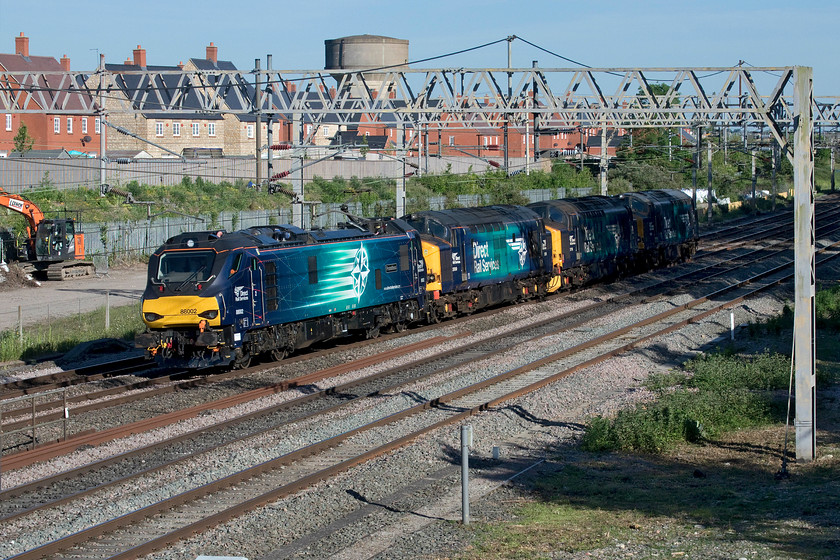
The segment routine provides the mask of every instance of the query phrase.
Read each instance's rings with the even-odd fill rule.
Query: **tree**
[[[14,150],[22,154],[31,150],[34,144],[34,139],[29,134],[26,125],[22,123],[19,128],[17,133],[13,139]]]

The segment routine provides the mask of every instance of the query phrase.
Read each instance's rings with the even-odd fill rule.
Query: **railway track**
[[[203,385],[208,385],[263,369],[271,369],[272,365],[250,368],[244,373],[240,371],[222,373],[178,383],[169,383],[179,374],[112,387],[78,396],[64,402],[63,406],[57,407],[55,402],[38,404],[35,408],[40,413],[39,420],[45,422],[54,420],[63,416],[68,403],[74,403],[73,416],[137,400],[153,398],[163,394]],[[744,259],[750,257],[753,264],[763,258],[772,258],[774,247],[784,242],[776,241],[763,247],[746,251],[736,251],[730,246],[726,251],[718,250],[715,254],[726,255],[726,259],[718,260],[716,263],[680,276],[671,276],[667,281],[671,286],[671,293],[678,291],[684,286],[729,273],[743,265]],[[119,428],[95,435],[87,436],[87,441],[83,438],[75,438],[70,443],[52,446],[55,450],[51,456],[47,452],[29,453],[28,456],[38,458],[52,456],[73,445],[102,443],[109,433],[120,434]],[[5,418],[14,418],[16,413],[22,420],[4,422],[4,429],[11,430],[31,425],[32,419],[26,406],[16,410],[5,411]],[[274,384],[269,387],[275,390],[282,390],[296,383],[301,384],[306,381],[294,379],[283,384]],[[147,390],[118,398],[112,396],[116,394],[142,388]],[[645,287],[646,291],[656,290],[663,282]],[[825,231],[838,226],[830,225],[820,228]],[[616,301],[618,297],[613,297],[601,304]],[[629,297],[638,292],[630,292],[620,297]],[[706,260],[712,257],[714,253],[706,253]],[[178,420],[178,415],[172,414],[173,421]],[[79,403],[97,401],[83,406]],[[144,421],[135,425],[149,425]],[[49,407],[53,408],[52,412],[45,412]],[[300,356],[289,361],[300,360]],[[105,396],[113,397],[104,401]],[[12,459],[9,463],[15,465]]]
[[[720,297],[722,292],[718,290],[673,309],[661,313],[648,319],[648,325],[629,326],[626,330],[612,330],[596,338],[588,344],[624,343],[602,352],[597,356],[580,361],[577,365],[563,365],[564,371],[569,372],[575,368],[586,367],[592,364],[592,360],[605,359],[605,356],[625,351],[633,345],[653,336],[659,336],[691,321],[697,321],[728,305],[732,305],[750,293],[766,288],[775,283],[783,281],[784,277],[781,271],[790,265],[782,264],[764,274],[776,274],[780,277],[767,281],[765,286],[757,287],[756,283],[760,280],[756,275],[738,282],[742,286],[750,286],[749,289],[731,287],[727,290],[740,289],[745,292],[725,302],[711,306],[707,305],[710,297]],[[523,377],[524,381],[511,381],[531,371],[538,370],[548,364],[557,364],[559,360],[563,360],[568,357],[559,352],[531,362],[527,365],[512,369],[512,377],[503,379],[498,377],[483,381],[479,384],[473,384],[470,389],[463,388],[438,396],[425,398],[423,402],[405,410],[407,415],[412,416],[422,410],[432,408],[438,411],[443,410],[460,409],[472,412],[493,405],[498,399],[507,398],[512,398],[511,395],[519,394],[527,388],[532,388],[541,383],[549,383],[553,380],[552,376],[539,379]],[[342,444],[334,449],[341,449],[331,460],[327,461],[327,456],[322,456],[321,462],[325,461],[331,464],[330,469],[337,468],[342,464],[344,468],[363,460],[368,457],[384,451],[382,447],[374,448],[368,448],[362,452],[349,457],[351,443]],[[230,499],[238,503],[246,501],[252,505],[266,499],[271,500],[276,499],[276,495],[269,496],[264,493],[260,493],[260,485],[256,482],[246,500],[241,493],[236,498],[218,497],[213,501],[219,503]],[[302,469],[305,474],[300,475],[297,480],[293,480],[284,484],[288,492],[292,491],[305,481],[328,475],[324,471],[313,470]],[[477,391],[483,391],[492,385],[498,385],[503,382],[510,385],[500,396],[475,396],[467,397],[466,394],[475,395]],[[646,334],[629,334],[633,328],[642,329],[661,321],[669,321],[668,326],[661,326]],[[235,511],[244,506],[237,505],[227,510],[219,510],[214,513],[211,519],[216,522],[228,515],[236,515]],[[417,436],[417,432],[412,432],[406,435],[400,436],[389,445],[398,445]],[[161,536],[152,546],[161,546],[165,541],[181,537],[171,536]],[[365,427],[365,431],[377,428],[383,420],[381,419]],[[704,305],[708,307],[699,312],[686,311]],[[450,422],[457,422],[461,416],[456,415],[445,421]],[[330,438],[328,445],[338,445],[338,441]],[[238,492],[243,492],[241,488],[243,482],[236,482]],[[89,550],[84,552],[78,552],[84,557],[94,557],[84,555],[93,553]],[[679,313],[685,313],[687,317],[676,320]],[[279,484],[282,480],[273,478],[271,484]],[[437,420],[430,425],[437,425],[445,420]],[[72,557],[73,552],[66,552],[64,557]],[[472,400],[463,401],[453,400],[460,398],[468,398]],[[624,341],[624,337],[635,337],[630,341]],[[146,510],[141,516],[148,515],[151,511]],[[121,537],[114,537],[117,541],[124,542]],[[196,523],[210,523],[207,519]],[[585,348],[581,348],[576,351],[581,352]],[[572,352],[572,348],[563,352]],[[63,547],[71,541],[65,541]],[[291,470],[285,469],[287,475]],[[253,473],[243,476],[250,477]],[[201,509],[207,509],[205,504]],[[408,410],[415,410],[409,414]],[[286,456],[283,460],[290,460]]]
[[[123,430],[136,431],[136,426],[150,426],[150,422],[144,421],[130,425],[122,430],[118,428],[79,438],[74,438],[69,442],[59,445],[53,445],[51,450],[25,453],[19,457],[7,459],[7,470],[13,466],[22,466],[25,459],[31,462],[60,454],[66,449],[81,445],[89,445],[103,442],[111,438],[119,437]],[[720,276],[735,269],[732,261],[765,252],[765,259],[770,248],[766,247],[737,255],[700,270],[691,271],[680,276],[673,276],[659,284],[667,282],[671,288],[670,293],[679,292],[681,281],[685,285],[708,280],[714,276]],[[307,383],[306,378],[300,378],[269,386],[268,390],[272,391],[283,390],[296,384]],[[158,394],[184,388],[185,384],[178,384],[146,393],[139,398],[147,398]],[[614,296],[596,305],[589,305],[588,312],[601,305],[632,296],[632,292],[618,296]],[[94,409],[110,405],[106,401],[86,408]],[[209,379],[189,381],[190,386],[202,383],[208,383]],[[712,274],[713,267],[721,267],[726,263],[731,268],[721,268],[716,272]],[[25,421],[3,425],[8,430],[9,426],[16,427]],[[178,414],[172,413],[170,423],[180,419]],[[47,419],[55,417],[64,411],[58,411],[46,416]],[[648,291],[655,290],[658,285],[654,284],[643,289]],[[225,408],[217,403],[206,405],[218,408]],[[84,408],[73,412],[77,414],[86,410]],[[195,410],[202,410],[206,408],[198,407],[191,407]],[[121,399],[111,404],[118,404],[125,401]],[[339,370],[332,369],[333,374],[338,374]],[[232,373],[218,376],[224,378]],[[754,261],[760,258],[753,256]],[[161,425],[160,421],[154,425]]]

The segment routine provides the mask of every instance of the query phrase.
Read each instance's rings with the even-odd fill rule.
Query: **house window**
[[[448,145],[450,146],[454,146],[455,144],[455,137],[453,136],[449,136],[448,139]]]
[[[173,136],[180,136],[181,123],[175,122],[173,124]]]
[[[254,137],[254,125],[249,124],[246,128],[246,132],[248,140],[249,139],[253,139]]]
[[[60,117],[54,117],[54,132],[55,134],[59,134],[61,129],[60,121]]]
[[[87,134],[88,132],[88,120],[85,116],[81,119],[82,129],[82,134]]]
[[[192,136],[194,137],[198,137],[199,135],[199,123],[192,123]]]
[[[215,138],[216,134],[215,123],[209,123],[208,126],[208,135]]]
[[[96,118],[95,121],[95,134],[101,134],[101,122],[100,118]]]
[[[12,115],[10,114],[6,114],[5,117],[5,130],[7,131],[11,131],[12,129]]]
[[[330,133],[330,130],[328,126],[324,126],[323,129],[323,136],[325,137],[329,137]]]
[[[67,134],[72,134],[73,132],[73,121],[72,117],[68,117],[66,122],[67,124]]]
[[[158,138],[163,136],[164,126],[162,122],[156,122],[155,125],[155,134]]]
[[[312,125],[307,124],[305,127],[305,133],[308,137],[311,133],[312,129]]]

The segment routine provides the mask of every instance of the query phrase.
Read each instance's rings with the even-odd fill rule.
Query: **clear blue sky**
[[[212,41],[218,46],[220,60],[230,60],[241,70],[252,70],[255,59],[272,53],[274,69],[319,69],[324,67],[324,40],[359,34],[382,35],[410,40],[409,59],[419,60],[473,47],[515,35],[560,55],[593,67],[735,66],[740,59],[753,66],[813,66],[816,96],[840,96],[840,28],[840,0],[709,0],[704,2],[679,0],[637,2],[606,0],[595,2],[579,1],[424,0],[420,2],[382,1],[258,2],[147,0],[142,2],[42,0],[31,4],[17,0],[0,0],[0,52],[14,53],[14,37],[23,31],[30,39],[30,54],[56,57],[69,56],[73,70],[92,70],[98,63],[98,53],[105,53],[107,63],[119,63],[132,56],[132,50],[140,43],[146,50],[149,65],[173,65],[193,57],[204,58],[206,46]],[[423,64],[418,67],[504,67],[507,59],[506,42],[480,50]],[[569,63],[518,41],[513,43],[513,67],[529,67],[534,59],[543,67],[571,67]]]

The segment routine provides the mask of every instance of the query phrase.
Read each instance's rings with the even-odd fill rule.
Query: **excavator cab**
[[[35,234],[35,260],[40,261],[53,261],[53,262],[84,258],[83,234],[76,234],[74,221],[70,219],[45,220],[38,224]]]

